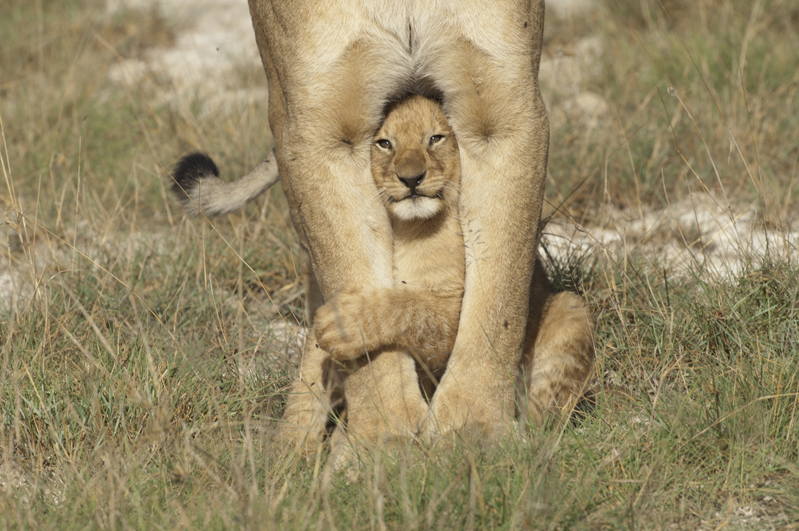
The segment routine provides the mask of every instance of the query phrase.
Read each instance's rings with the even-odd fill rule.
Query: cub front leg
[[[414,437],[417,433],[419,420],[427,411],[428,407],[421,394],[414,359],[405,353],[399,352],[390,348],[380,348],[355,360],[340,363],[349,369],[349,373],[344,380],[344,393],[346,398],[347,418],[347,445],[352,447],[344,453],[357,454],[360,448],[369,448],[375,443],[383,444],[393,439],[406,439]],[[335,454],[340,450],[333,449]]]
[[[439,367],[446,362],[455,340],[462,297],[462,293],[449,291],[428,291],[406,288],[379,288],[367,290],[343,292],[316,311],[314,329],[319,347],[328,352],[334,359],[341,360],[355,359],[382,346],[393,345],[410,349],[419,360],[430,367]]]

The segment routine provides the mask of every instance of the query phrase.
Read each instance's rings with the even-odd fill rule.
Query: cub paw
[[[319,347],[329,353],[332,358],[339,360],[357,359],[368,351],[373,350],[381,346],[374,338],[365,327],[364,311],[365,301],[361,295],[354,293],[342,293],[317,310],[314,320],[314,331]]]

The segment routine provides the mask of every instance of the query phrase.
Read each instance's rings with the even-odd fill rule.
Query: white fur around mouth
[[[403,220],[428,219],[433,217],[441,211],[442,203],[439,199],[423,196],[416,197],[409,197],[399,201],[391,203],[389,207],[393,215],[398,218]]]

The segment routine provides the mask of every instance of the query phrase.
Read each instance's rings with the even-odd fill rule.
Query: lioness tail
[[[172,175],[174,182],[172,189],[187,213],[191,216],[197,216],[201,213],[209,217],[220,216],[235,211],[264,192],[276,183],[279,178],[277,162],[274,150],[249,173],[233,182],[225,182],[220,179],[218,168],[211,158],[202,153],[191,153],[181,158],[176,165]]]

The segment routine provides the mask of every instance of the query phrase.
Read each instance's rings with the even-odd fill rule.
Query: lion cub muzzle
[[[418,197],[416,190],[417,187],[424,179],[426,172],[422,173],[422,174],[410,177],[402,177],[398,175],[398,179],[408,188],[410,192],[408,197]]]

